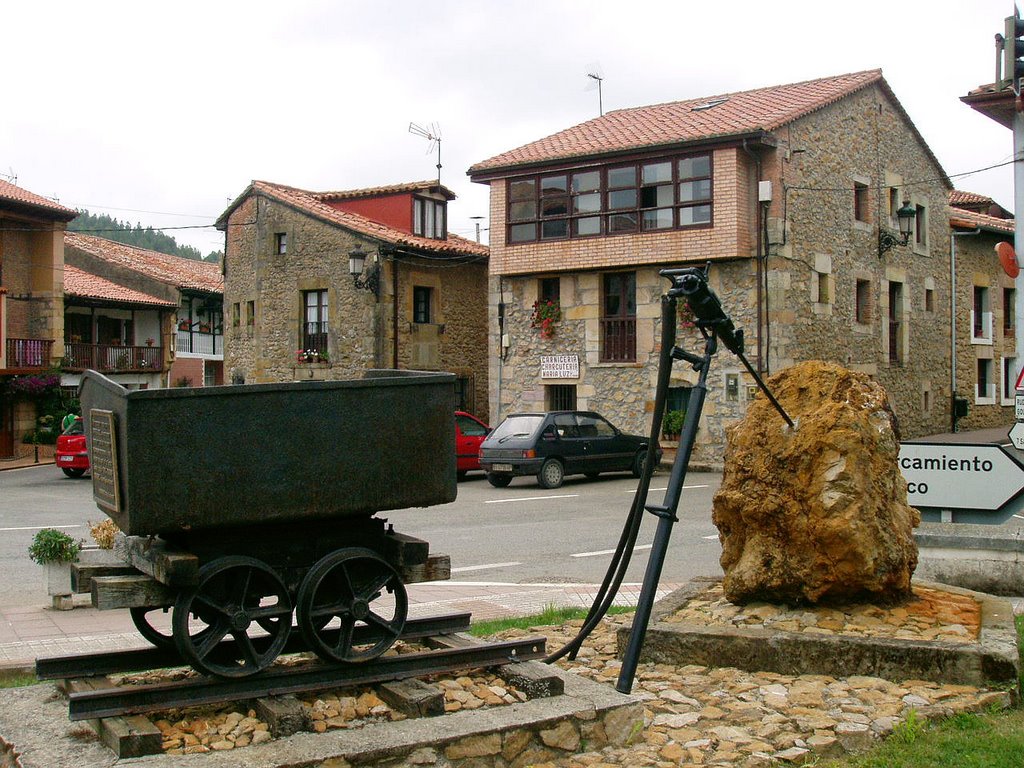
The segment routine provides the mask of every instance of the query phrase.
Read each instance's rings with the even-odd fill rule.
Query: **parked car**
[[[490,432],[490,427],[471,414],[461,411],[455,411],[457,475],[459,480],[465,479],[467,472],[481,469],[479,459],[479,450],[481,444]]]
[[[55,462],[68,477],[81,477],[90,467],[83,422],[81,417],[77,417],[57,439],[55,455]]]
[[[542,488],[558,488],[566,475],[583,474],[589,478],[595,478],[603,472],[630,471],[637,477],[642,475],[649,438],[623,433],[599,414],[589,411],[556,411],[514,414],[507,416],[480,446],[480,466],[487,474],[488,481],[495,487],[506,487],[515,476],[535,475]]]

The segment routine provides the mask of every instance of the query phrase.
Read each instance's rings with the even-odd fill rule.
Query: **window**
[[[636,360],[636,275],[632,272],[604,274],[603,282],[600,362],[632,362]]]
[[[240,320],[241,316],[240,307],[240,303],[234,303],[232,306],[232,326],[236,328],[240,326]]]
[[[931,397],[931,393],[929,389],[924,389],[922,392],[922,407],[923,411],[927,414],[931,412],[932,402]]]
[[[971,312],[972,344],[992,344],[992,314],[990,310],[989,288],[982,286],[974,286],[973,293],[973,304]]]
[[[890,364],[898,365],[902,363],[904,358],[902,333],[903,327],[902,323],[903,307],[903,284],[898,282],[889,282],[888,290],[889,300],[888,329],[888,357]]]
[[[279,232],[274,234],[275,253],[281,255],[285,254],[287,251],[287,234],[283,232]]]
[[[413,322],[419,324],[432,323],[432,288],[423,286],[414,286],[413,291]]]
[[[935,311],[934,290],[925,288],[924,307],[925,311],[931,313]]]
[[[541,278],[539,282],[539,291],[538,300],[543,303],[549,301],[556,303],[560,303],[560,279],[556,277],[551,278]]]
[[[871,322],[870,301],[870,280],[856,280],[855,305],[855,319],[857,323],[863,324],[867,324]]]
[[[995,403],[995,383],[992,377],[993,369],[993,361],[990,359],[977,359],[977,377],[976,400],[978,402]]]
[[[1003,405],[1012,405],[1015,403],[1017,366],[1015,357],[1004,357],[1001,361],[1001,396]]]
[[[472,412],[475,410],[475,400],[471,377],[463,376],[457,376],[455,380],[455,401],[457,410]],[[475,432],[467,432],[467,429],[474,425],[479,426],[475,420],[457,416],[460,428],[464,434],[478,434]],[[462,424],[462,420],[473,423],[464,428]]]
[[[897,212],[899,208],[898,191],[894,186],[889,188],[888,210],[890,225],[893,229],[899,231],[898,218]]]
[[[691,156],[526,178],[508,180],[508,240],[510,244],[536,241],[709,225],[712,221],[712,162],[710,153]]]
[[[413,233],[427,238],[438,239],[446,239],[446,203],[424,198],[414,198],[413,205]]]
[[[250,300],[246,302],[246,325],[252,327],[255,323],[255,300]]]
[[[916,205],[915,230],[915,241],[917,245],[923,246],[927,244],[926,209],[921,205]]]
[[[859,182],[854,182],[854,217],[856,221],[868,222],[868,188],[867,184]]]
[[[303,292],[304,306],[304,320],[302,330],[302,349],[316,351],[327,351],[328,333],[328,317],[327,290],[312,290]]]
[[[1003,294],[1003,318],[1002,327],[1004,337],[1011,337],[1015,336],[1015,307],[1016,301],[1014,288],[1008,288],[1004,287],[1002,292]]]
[[[735,373],[725,373],[725,398],[727,402],[739,402],[739,374]]]
[[[826,272],[816,272],[817,284],[817,303],[829,303],[830,299],[829,286],[829,274]]]
[[[557,384],[557,385],[545,385],[545,401],[547,410],[576,410],[577,406],[577,396],[576,385]]]

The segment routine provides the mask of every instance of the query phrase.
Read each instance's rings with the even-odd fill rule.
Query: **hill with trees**
[[[217,262],[223,254],[219,251],[213,251],[205,256],[197,249],[191,246],[178,244],[175,238],[151,227],[143,228],[139,222],[133,226],[128,222],[122,222],[104,214],[94,215],[87,210],[81,209],[77,218],[68,224],[68,230],[94,235],[118,242],[171,255],[197,260]]]

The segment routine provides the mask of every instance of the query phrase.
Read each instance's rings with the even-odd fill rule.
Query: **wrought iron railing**
[[[53,340],[12,338],[8,338],[6,344],[6,365],[8,369],[23,368],[35,368],[44,369],[50,367]]]
[[[90,369],[102,372],[150,372],[163,370],[163,351],[161,347],[149,346],[132,346],[79,343],[66,343],[62,369],[69,371],[82,371]]]
[[[215,356],[223,356],[223,336],[219,334],[182,331],[178,331],[176,338],[176,352],[186,354],[199,354]]]
[[[600,361],[605,362],[634,362],[636,358],[636,318],[604,318],[600,320],[601,326],[601,348]]]

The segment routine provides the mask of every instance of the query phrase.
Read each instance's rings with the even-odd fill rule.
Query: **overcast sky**
[[[209,225],[253,178],[315,190],[348,189],[435,178],[437,157],[428,140],[409,133],[409,122],[440,129],[442,181],[458,195],[448,214],[450,230],[473,238],[475,216],[488,216],[487,187],[469,182],[466,171],[472,164],[598,115],[598,95],[586,73],[599,65],[606,111],[879,68],[949,175],[1007,162],[1012,156],[1011,133],[959,102],[959,97],[995,76],[994,36],[1013,9],[1011,0],[762,1],[701,3],[678,0],[499,2],[495,0],[329,2],[325,0],[126,2],[5,2],[2,15],[5,81],[0,122],[0,174],[32,192],[60,200],[61,204],[161,228]],[[1004,167],[953,180],[959,189],[987,194],[1013,210],[1012,172]],[[166,230],[204,253],[222,248],[224,236],[211,228]]]

